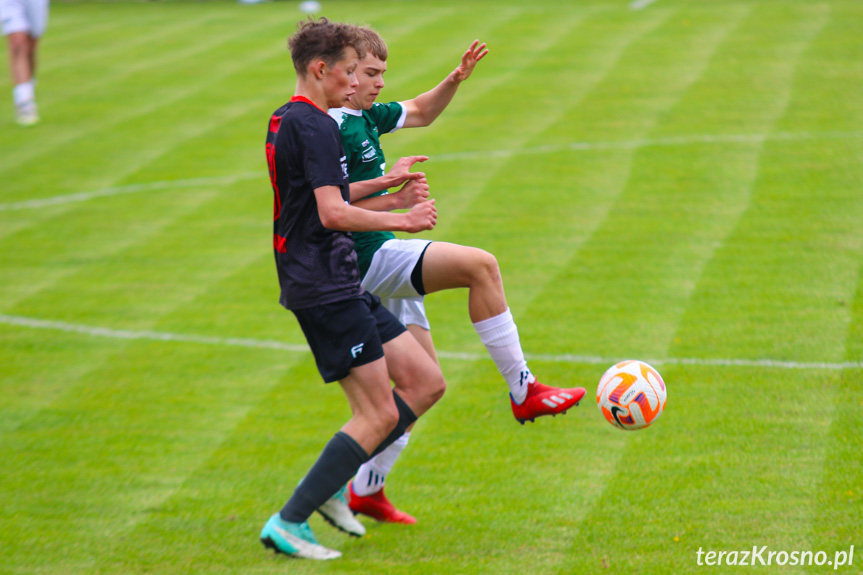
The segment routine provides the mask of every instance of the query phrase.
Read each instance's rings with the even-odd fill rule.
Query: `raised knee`
[[[483,250],[480,250],[480,254],[477,259],[477,270],[486,278],[492,281],[499,282],[501,277],[500,268],[496,257],[492,254]]]

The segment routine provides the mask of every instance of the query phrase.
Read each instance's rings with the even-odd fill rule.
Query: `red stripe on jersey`
[[[273,246],[275,250],[279,253],[286,253],[286,245],[287,239],[275,234],[274,233],[273,240]]]
[[[274,221],[280,218],[281,211],[281,200],[279,188],[277,182],[275,155],[275,149],[272,143],[266,143],[266,153],[271,184],[274,192]]]
[[[293,96],[290,100],[290,102],[303,102],[311,105],[325,113],[326,111],[317,106],[314,102],[307,98],[303,96]]]
[[[273,133],[277,133],[279,129],[282,118],[281,116],[275,115],[271,117],[271,119],[269,127],[269,131]]]

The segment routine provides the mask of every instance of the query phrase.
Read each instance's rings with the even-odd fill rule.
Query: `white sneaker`
[[[354,537],[362,537],[366,532],[365,527],[355,517],[348,504],[346,497],[346,486],[344,486],[332,497],[317,509],[318,513],[322,515],[330,524]]]
[[[16,108],[16,122],[22,126],[30,126],[39,122],[40,120],[35,102],[30,101],[19,105]]]

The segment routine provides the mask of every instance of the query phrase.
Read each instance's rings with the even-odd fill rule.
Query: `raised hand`
[[[469,78],[478,62],[487,55],[489,51],[486,47],[486,43],[480,44],[480,40],[474,40],[469,49],[463,54],[461,64],[453,71],[453,77],[457,82],[461,82]]]

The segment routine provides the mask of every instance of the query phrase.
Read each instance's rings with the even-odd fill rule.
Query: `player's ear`
[[[324,75],[324,71],[326,67],[326,63],[321,59],[315,60],[309,65],[309,69],[312,74],[316,80],[322,80]]]

